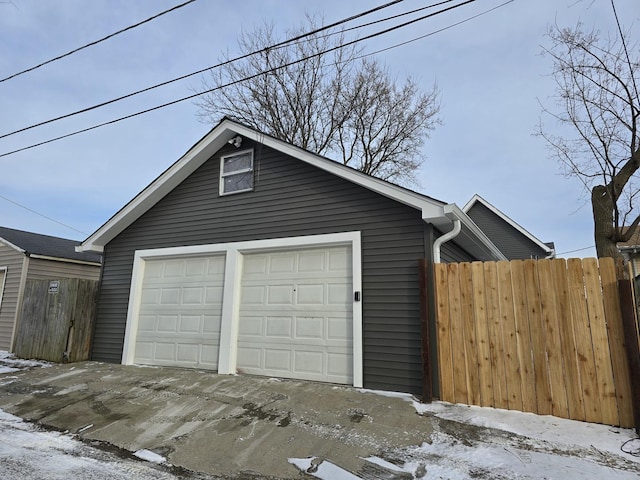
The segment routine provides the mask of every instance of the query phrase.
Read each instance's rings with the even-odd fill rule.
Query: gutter
[[[433,246],[433,263],[441,263],[441,246],[446,242],[456,237],[460,233],[461,229],[461,221],[458,219],[453,219],[453,229],[439,237],[434,241]]]
[[[434,263],[441,263],[441,251],[442,245],[456,237],[462,232],[466,240],[466,250],[473,254],[475,253],[479,259],[490,260],[507,260],[504,255],[472,220],[469,216],[460,209],[457,205],[452,203],[443,205],[438,215],[430,215],[423,210],[423,221],[430,223],[442,231],[453,223],[453,228],[434,241],[432,249]],[[467,242],[472,241],[472,246]]]

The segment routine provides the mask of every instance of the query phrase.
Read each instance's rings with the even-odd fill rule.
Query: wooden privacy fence
[[[554,415],[560,417],[626,427],[634,426],[630,376],[624,345],[624,335],[615,266],[612,259],[555,259],[434,265],[437,323],[437,338],[441,397],[444,401]]]
[[[23,358],[34,358],[57,362],[75,362],[89,359],[93,325],[96,311],[96,297],[98,281],[69,278],[57,280],[30,280],[26,282],[21,314],[17,330],[14,351],[17,356]]]

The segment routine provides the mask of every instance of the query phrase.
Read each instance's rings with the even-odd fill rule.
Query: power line
[[[278,43],[205,68],[198,70],[194,72],[141,89],[76,111],[53,118],[4,134],[0,135],[0,139],[4,138],[35,128],[64,119],[94,110],[152,90],[205,72],[249,57],[257,54],[266,52],[281,48],[310,36],[362,17],[396,4],[406,0],[395,0],[385,4],[349,17]],[[414,12],[453,1],[454,0],[448,0],[413,11]],[[385,20],[399,16],[397,15],[383,20]],[[367,26],[377,22],[363,25]],[[360,28],[360,26],[353,28]]]
[[[357,59],[369,56],[374,55],[400,47],[442,32],[467,22],[505,6],[510,3],[512,3],[516,0],[507,0],[507,1],[494,7],[484,11],[460,21],[418,37],[375,51],[355,58]]]
[[[86,236],[88,236],[88,234],[68,225],[61,222],[45,215],[34,210],[21,204],[10,199],[0,194],[0,198],[6,201],[26,210],[37,215],[67,228],[73,230]]]
[[[0,158],[70,137],[138,116],[198,97],[205,94],[265,75],[276,71],[334,51],[354,44],[380,36],[426,19],[477,1],[478,0],[467,0],[467,1],[409,21],[366,36],[326,50],[322,52],[316,53],[273,68],[268,70],[262,71],[244,78],[240,79],[194,94],[121,117],[53,138],[8,152],[0,154]]]
[[[29,68],[11,75],[5,78],[0,79],[0,83],[4,82],[11,79],[37,69],[43,66],[69,56],[82,50],[100,43],[127,31],[135,28],[158,18],[159,17],[176,10],[196,1],[197,0],[189,0],[186,2],[159,13],[142,21],[113,33],[95,41],[94,41],[51,59]]]
[[[590,249],[595,248],[595,246],[593,245],[591,246],[585,247],[569,251],[558,253],[555,255],[564,255],[566,254],[573,253]]]

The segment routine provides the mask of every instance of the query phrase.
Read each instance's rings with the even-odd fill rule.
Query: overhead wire
[[[278,46],[282,46],[322,31],[375,12],[404,1],[405,0],[395,0],[349,17],[321,28],[279,43]],[[19,207],[53,222],[87,236],[87,233],[70,226],[10,199],[0,194],[0,198]],[[44,122],[38,124],[0,137],[1,138],[32,128],[43,125],[47,123],[91,110],[128,97],[133,95],[122,96],[121,98],[82,110],[69,115],[64,116]],[[100,42],[93,42],[93,43],[77,49],[64,55],[43,63],[37,66],[6,78],[2,81],[6,80],[35,69],[76,52],[87,47]],[[194,73],[175,79],[169,82],[164,82],[153,87],[133,93],[138,94],[158,87],[212,69],[210,67]],[[193,2],[196,0],[192,0],[183,4],[173,8],[128,28],[115,33],[117,34],[145,23],[152,19]],[[103,41],[116,35],[113,34],[99,41]],[[255,53],[251,53],[242,57],[244,58]]]
[[[188,0],[188,1],[161,12],[155,15],[137,23],[129,26],[99,39],[72,50],[68,52],[21,71],[4,78],[0,79],[0,83],[4,82],[24,74],[30,72],[78,52],[89,47],[96,45],[120,34],[138,27],[154,20],[162,16],[195,2],[197,0]]]
[[[477,18],[505,6],[510,3],[512,3],[516,0],[508,0],[503,3],[484,11],[455,23],[451,24],[418,37],[415,37],[409,40],[395,44],[391,46],[380,49],[355,58],[356,59],[363,58],[374,55],[400,47],[442,32]]]
[[[121,96],[72,112],[27,126],[5,134],[0,135],[0,139],[4,138],[35,128],[84,113],[127,99],[163,86],[165,86],[185,79],[244,59],[254,55],[286,47],[299,41],[305,38],[333,28],[399,3],[406,0],[395,0],[390,2],[321,27],[294,37],[246,54],[195,71]],[[415,11],[417,11],[447,3],[455,0],[446,0]],[[387,18],[396,18],[397,16]],[[353,28],[362,28],[360,26]]]
[[[37,215],[67,228],[73,230],[86,236],[88,236],[88,234],[73,227],[59,221],[43,214],[26,206],[12,200],[0,194],[0,198],[19,207]]]
[[[192,99],[208,93],[240,83],[251,80],[260,76],[274,72],[280,69],[288,67],[351,45],[380,36],[432,17],[477,1],[478,0],[466,0],[466,1],[408,21],[351,41],[346,43],[293,61],[252,75],[187,96],[115,119],[69,133],[11,151],[0,154],[0,158],[60,140],[132,118]]]

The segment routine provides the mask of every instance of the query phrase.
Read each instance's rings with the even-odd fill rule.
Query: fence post
[[[631,384],[632,400],[634,416],[634,421],[636,433],[640,434],[640,350],[638,342],[638,334],[631,282],[626,279],[618,279],[618,286],[621,308],[624,333],[624,340],[627,357],[629,365],[629,373]]]
[[[419,259],[419,278],[420,300],[421,330],[422,356],[422,368],[423,374],[422,383],[422,403],[430,403],[433,397],[432,384],[433,375],[432,370],[430,339],[429,304],[429,297],[430,299],[428,284],[428,276],[432,270],[431,266],[431,262],[426,259]]]

